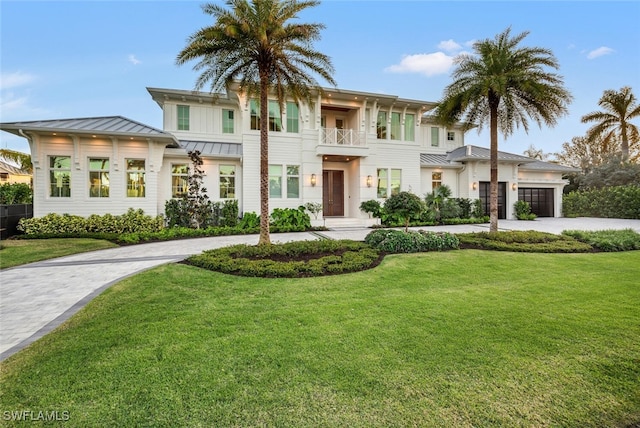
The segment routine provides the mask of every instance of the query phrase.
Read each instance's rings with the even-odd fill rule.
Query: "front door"
[[[506,182],[498,182],[498,219],[506,219]],[[480,182],[480,190],[479,194],[484,209],[485,215],[490,215],[490,182]]]
[[[336,216],[344,216],[344,172],[340,170],[323,170],[323,213],[325,217]]]

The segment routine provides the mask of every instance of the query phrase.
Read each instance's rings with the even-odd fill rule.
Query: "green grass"
[[[116,247],[118,246],[111,242],[97,239],[79,238],[59,238],[54,239],[30,240],[7,240],[2,242],[0,249],[0,269],[2,269],[63,256],[90,251]]]
[[[375,269],[347,275],[297,279],[268,279],[231,276],[183,265],[167,265],[137,275],[111,287],[60,328],[0,365],[0,410],[26,410],[69,411],[68,426],[321,426],[592,427],[627,427],[640,422],[640,289],[638,282],[639,252],[583,254],[538,254],[467,250],[389,256]]]

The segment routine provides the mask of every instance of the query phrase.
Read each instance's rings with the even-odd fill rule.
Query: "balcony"
[[[352,129],[321,128],[320,141],[316,149],[316,154],[321,155],[363,156],[368,156],[369,149],[366,145],[366,141],[363,134],[361,134]]]

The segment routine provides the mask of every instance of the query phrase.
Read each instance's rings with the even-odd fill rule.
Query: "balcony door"
[[[340,170],[323,170],[323,213],[325,217],[340,216],[344,216],[344,171]]]

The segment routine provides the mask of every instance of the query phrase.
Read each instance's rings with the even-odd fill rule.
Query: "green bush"
[[[270,225],[282,231],[303,231],[311,228],[310,217],[305,211],[305,207],[302,206],[297,209],[287,208],[283,209],[277,208],[271,213]]]
[[[20,219],[17,229],[28,235],[44,235],[53,236],[70,235],[77,236],[89,234],[118,234],[152,232],[158,232],[164,228],[164,220],[162,216],[153,217],[145,215],[143,211],[130,208],[125,214],[117,215],[106,214],[102,216],[92,215],[86,218],[84,217],[66,214],[61,215],[53,213],[38,218]]]
[[[592,217],[613,218],[640,219],[640,186],[634,185],[624,186],[604,187],[599,189],[583,190],[573,192],[563,195],[563,214],[567,217]]]
[[[457,234],[462,248],[474,248],[488,250],[523,252],[562,253],[587,252],[593,251],[592,247],[571,237],[567,236],[535,231],[510,231],[506,232],[481,232]]]
[[[238,224],[238,227],[242,229],[250,229],[259,228],[260,224],[260,217],[254,212],[247,212],[249,213],[244,213],[242,218]]]
[[[370,200],[364,201],[360,204],[360,210],[366,213],[371,217],[376,218],[381,218],[381,213],[382,207],[380,203],[376,200]]]
[[[31,204],[33,195],[31,187],[27,184],[23,183],[5,183],[0,186],[0,204],[3,205],[26,204]]]
[[[324,240],[320,241],[304,241],[273,245],[263,245],[257,246],[239,245],[206,251],[199,255],[193,256],[187,259],[188,263],[205,269],[237,275],[257,277],[304,277],[353,272],[371,268],[378,264],[380,260],[380,255],[378,251],[363,243],[345,240],[341,241]]]
[[[437,233],[425,231],[409,232],[391,229],[380,229],[370,232],[365,238],[364,242],[379,250],[388,253],[410,253],[432,251],[440,251],[453,249],[457,249],[459,244],[458,238],[454,235],[449,233]]]
[[[534,220],[538,217],[535,214],[531,213],[531,208],[530,204],[526,201],[522,200],[519,200],[514,203],[514,209],[517,220]]]
[[[573,230],[563,231],[563,235],[569,236],[600,250],[610,252],[619,251],[640,250],[640,234],[631,229],[623,230],[582,231]]]

